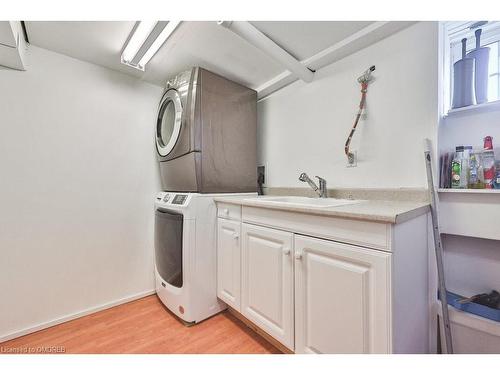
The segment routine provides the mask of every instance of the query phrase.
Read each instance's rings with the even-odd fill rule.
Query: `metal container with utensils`
[[[474,76],[475,72],[475,59],[466,56],[466,37],[462,41],[462,59],[461,59],[454,63],[453,86],[453,99],[452,108],[458,108],[476,104]]]
[[[470,52],[466,55],[469,58],[475,58],[475,69],[474,73],[475,89],[475,95],[477,104],[485,103],[488,99],[487,95],[488,91],[488,68],[490,47],[480,47],[480,40],[482,29],[477,29],[475,32],[476,41],[476,45],[475,49]]]

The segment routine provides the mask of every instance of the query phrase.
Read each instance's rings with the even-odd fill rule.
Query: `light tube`
[[[181,21],[169,21],[165,28],[163,30],[158,37],[151,46],[146,52],[139,62],[139,66],[144,68],[145,66],[161,47],[170,36],[175,30],[177,28]]]
[[[122,62],[126,63],[130,63],[137,53],[142,45],[145,41],[153,29],[157,22],[158,21],[140,21],[133,33],[122,53]]]
[[[180,23],[180,21],[159,22],[157,21],[140,21],[134,31],[122,53],[121,59],[122,63],[143,71],[144,71],[145,66],[161,47],[174,31]],[[153,42],[150,41],[159,30],[161,31]],[[161,28],[162,24],[166,24],[162,31]],[[135,64],[138,58],[139,62]],[[144,50],[146,46],[146,52]]]

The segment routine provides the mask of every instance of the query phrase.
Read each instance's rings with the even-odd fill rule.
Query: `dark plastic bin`
[[[492,308],[479,304],[473,302],[463,303],[458,302],[466,297],[447,291],[447,300],[448,304],[462,311],[476,315],[499,322],[500,322],[500,310],[498,309]],[[439,293],[438,296],[439,299]]]

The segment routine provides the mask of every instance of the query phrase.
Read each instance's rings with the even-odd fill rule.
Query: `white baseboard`
[[[20,337],[31,333],[57,325],[78,318],[100,311],[138,299],[154,294],[155,294],[155,290],[148,290],[143,292],[100,305],[72,314],[66,315],[56,319],[36,325],[1,336],[0,337],[0,343]]]

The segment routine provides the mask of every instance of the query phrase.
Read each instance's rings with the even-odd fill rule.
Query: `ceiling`
[[[145,73],[120,63],[121,51],[135,23],[131,21],[65,21],[26,21],[26,26],[28,37],[31,44],[69,56],[120,71],[151,83],[163,86],[168,78],[193,66],[201,66],[255,89],[261,87],[287,70],[280,64],[230,30],[220,26],[215,21],[184,21],[147,65]],[[252,24],[299,60],[305,60],[338,43],[373,24],[373,22],[359,21],[259,21]],[[393,27],[378,39],[385,37],[410,23],[400,23],[397,28]]]
[[[251,23],[296,58],[299,60],[304,60],[314,55],[351,35],[372,23],[368,21],[363,22],[361,21],[322,21],[310,22],[288,21],[271,22],[267,21],[253,22]]]

